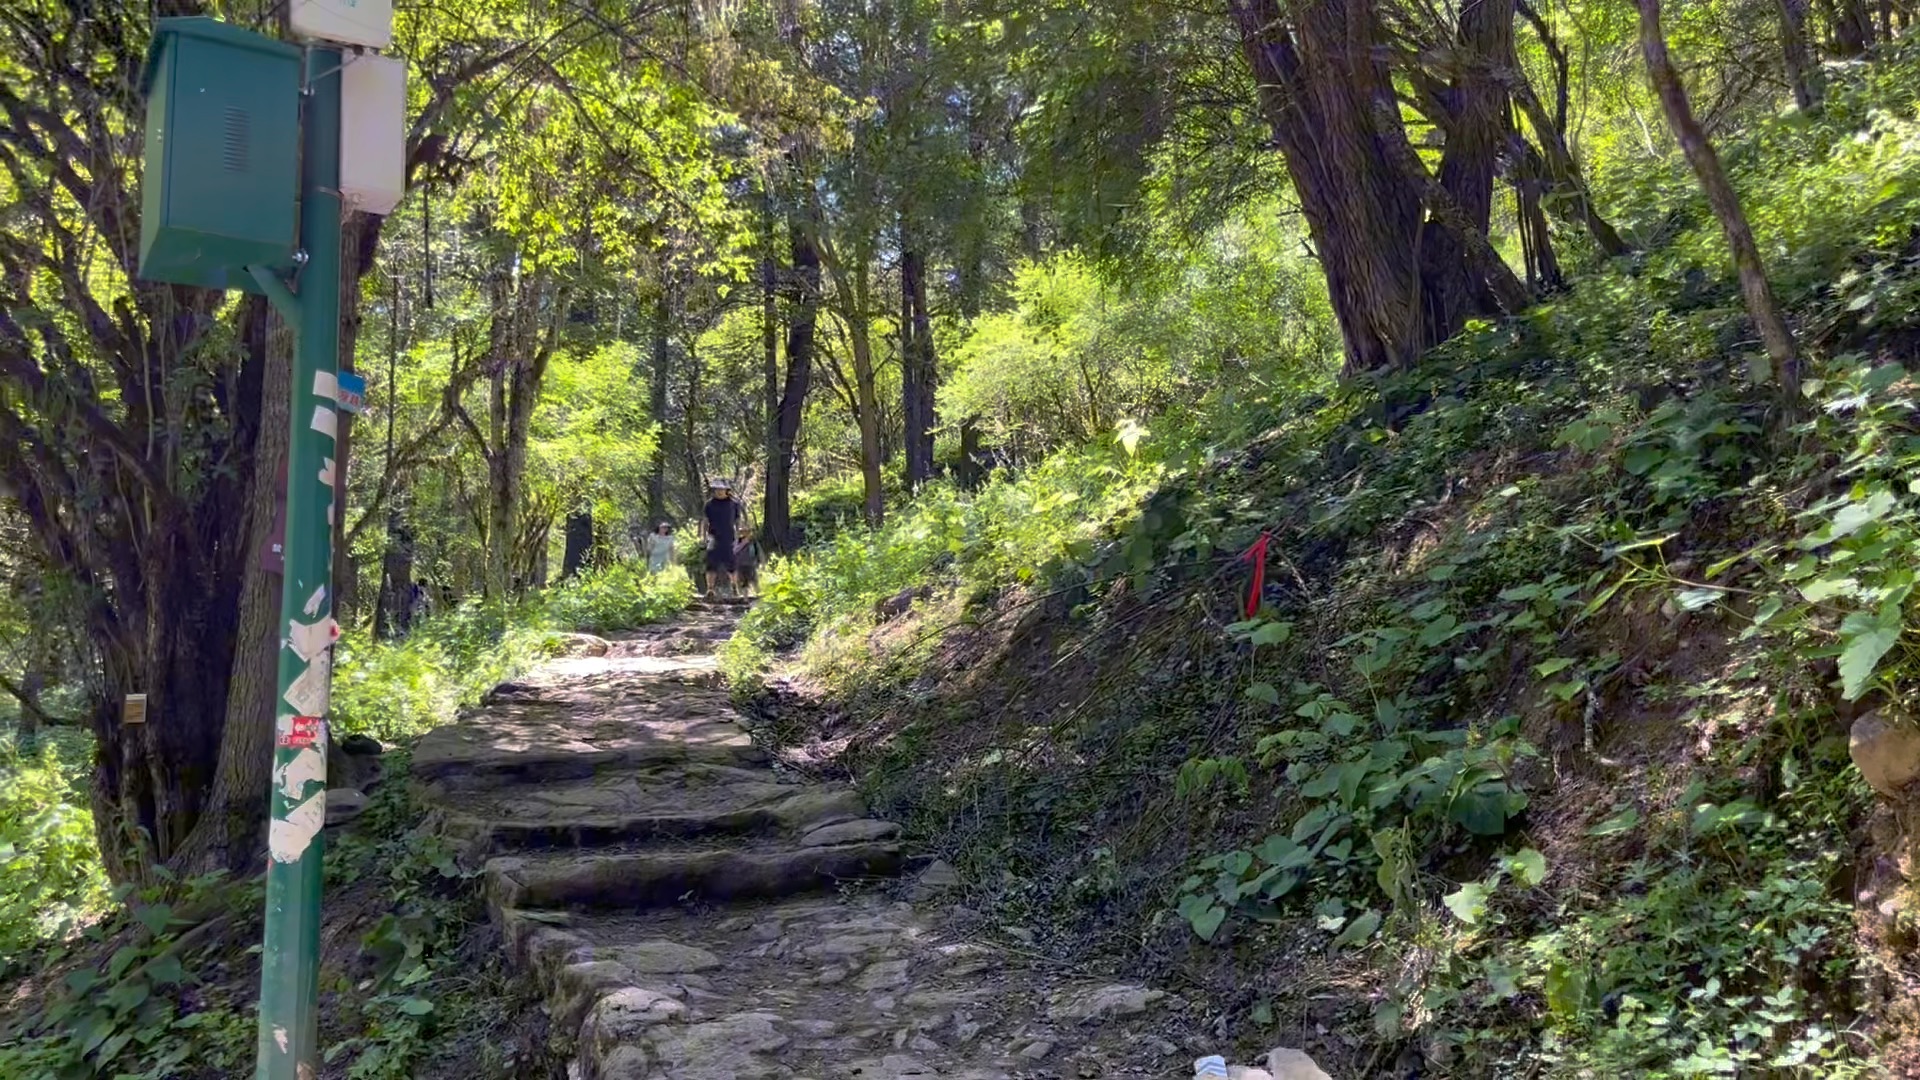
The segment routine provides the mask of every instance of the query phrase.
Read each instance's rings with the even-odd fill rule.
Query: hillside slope
[[[803,766],[857,776],[884,813],[950,855],[983,903],[1057,954],[1106,950],[1216,1008],[1221,1036],[1248,1051],[1277,1041],[1305,1046],[1340,1076],[1785,1076],[1920,1075],[1908,801],[1875,796],[1849,758],[1850,732],[1869,771],[1911,769],[1912,557],[1920,530],[1913,375],[1920,331],[1920,131],[1906,66],[1836,90],[1822,122],[1784,119],[1730,150],[1814,374],[1798,417],[1747,381],[1758,348],[1701,206],[1681,200],[1660,250],[1605,265],[1521,321],[1472,328],[1409,374],[1297,405],[1252,443],[1203,467],[1149,469],[1116,447],[1055,468],[1061,501],[1035,497],[1046,471],[969,496],[939,491],[883,533],[789,565],[731,650],[733,674]],[[1244,608],[1263,536],[1266,580],[1253,616]]]

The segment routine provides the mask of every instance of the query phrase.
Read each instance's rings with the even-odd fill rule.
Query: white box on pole
[[[393,17],[392,0],[289,0],[289,25],[294,34],[303,38],[382,49],[391,43]]]
[[[348,56],[341,77],[341,119],[340,188],[345,209],[380,215],[391,213],[405,194],[405,167],[406,67],[404,60],[371,54]]]

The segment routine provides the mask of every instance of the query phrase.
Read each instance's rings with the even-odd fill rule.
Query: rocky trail
[[[941,897],[958,881],[948,866],[911,857],[895,824],[869,818],[856,791],[781,775],[741,725],[716,672],[714,651],[738,619],[738,605],[699,603],[678,622],[606,641],[584,637],[526,681],[499,686],[480,709],[422,739],[411,766],[442,830],[480,862],[490,911],[518,968],[534,976],[579,1080],[730,1080],[1189,1076],[1194,1055],[1162,1034],[1185,1027],[1186,1003],[1143,986],[1073,975]]]

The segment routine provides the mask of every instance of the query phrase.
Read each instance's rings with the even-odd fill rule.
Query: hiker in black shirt
[[[705,504],[700,532],[706,543],[705,565],[708,597],[715,595],[720,577],[724,575],[730,592],[733,588],[736,569],[736,538],[743,511],[740,503],[733,499],[729,480],[716,480],[711,483],[711,499]]]

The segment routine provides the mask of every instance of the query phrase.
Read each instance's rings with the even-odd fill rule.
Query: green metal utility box
[[[176,284],[257,291],[244,265],[289,266],[296,245],[302,49],[208,17],[159,19],[142,82],[147,95],[139,271],[141,278]]]

